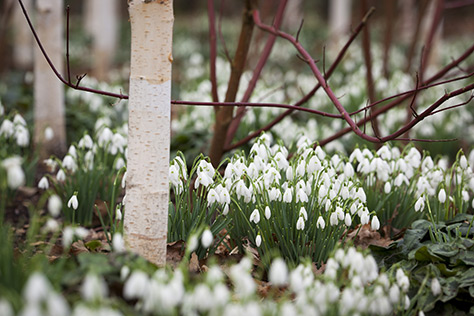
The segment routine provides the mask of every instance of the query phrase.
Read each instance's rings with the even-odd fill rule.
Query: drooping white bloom
[[[0,127],[0,136],[5,135],[6,138],[8,138],[12,136],[14,132],[15,131],[13,122],[7,119],[5,119],[2,123]]]
[[[271,215],[271,211],[269,207],[270,206],[266,206],[265,209],[265,215],[266,219],[270,219]]]
[[[416,212],[421,211],[424,209],[424,196],[420,196],[417,200],[414,206],[414,208]]]
[[[445,203],[446,199],[446,192],[443,187],[439,192],[438,195],[438,199],[440,203]]]
[[[57,232],[59,228],[59,224],[57,220],[50,218],[49,218],[44,226],[43,225],[42,231],[45,233],[53,232],[51,233]]]
[[[54,132],[52,128],[48,126],[44,131],[44,137],[46,141],[49,141],[53,139],[54,137]]]
[[[0,315],[9,316],[14,316],[13,308],[12,307],[10,303],[6,299],[2,298],[0,300]],[[0,113],[0,115],[3,115],[3,113]],[[0,104],[1,109],[3,109]]]
[[[296,226],[297,230],[304,230],[305,224],[304,218],[301,216],[300,216],[297,222]]]
[[[408,290],[409,286],[409,280],[407,276],[405,274],[402,269],[398,268],[396,272],[396,278],[398,286],[402,289],[403,292],[405,292]]]
[[[223,215],[227,215],[229,211],[229,204],[225,204],[223,209],[222,211]]]
[[[256,209],[251,213],[249,221],[251,222],[255,222],[253,223],[258,224],[260,220],[260,214],[258,209]]]
[[[46,300],[52,291],[52,287],[49,281],[42,273],[38,272],[34,272],[28,279],[26,284],[23,289],[23,297],[29,304],[33,305],[37,305]]]
[[[349,226],[347,227],[351,226],[352,222],[352,219],[349,213],[346,213],[344,221],[346,226]]]
[[[69,200],[67,204],[68,209],[69,208],[73,208],[71,209],[77,210],[78,206],[79,202],[78,204],[77,194],[73,194],[73,195]]]
[[[269,280],[273,285],[278,286],[284,286],[287,284],[288,280],[288,269],[286,264],[284,260],[280,258],[275,258],[277,259],[274,259],[271,265],[269,272]]]
[[[308,215],[306,210],[305,207],[301,207],[299,214],[300,217],[304,217],[302,218],[306,221],[308,219]]]
[[[150,281],[147,275],[143,272],[139,270],[135,270],[128,279],[125,284],[123,291],[123,295],[125,299],[132,299],[141,298],[145,296],[148,292]]]
[[[201,243],[204,248],[207,248],[212,244],[213,240],[213,236],[212,232],[208,229],[206,229],[203,233],[201,239]]]
[[[274,157],[273,159],[276,161],[277,165],[280,170],[286,171],[289,166],[289,163],[286,158],[283,154],[282,152],[277,152]]]
[[[21,167],[22,160],[20,156],[14,156],[9,158],[5,159],[1,162],[1,166],[7,171],[7,182],[8,186],[12,189],[16,189],[25,183],[25,175]]]
[[[326,228],[325,227],[325,222],[322,216],[319,216],[317,222],[317,228],[322,229]]]
[[[330,225],[332,226],[336,226],[338,223],[338,217],[336,212],[333,212],[330,216]]]
[[[404,182],[407,185],[409,185],[409,181],[406,175],[402,173],[401,173],[395,178],[394,183],[394,184],[396,187],[400,187]]]
[[[294,177],[293,174],[293,169],[290,167],[286,169],[286,178],[288,181],[292,181]]]
[[[93,146],[93,141],[91,137],[87,134],[85,134],[80,140],[78,144],[78,147],[81,148],[86,148],[91,149]]]
[[[44,175],[40,180],[38,184],[38,188],[40,189],[47,190],[49,188],[49,184],[48,180]]]
[[[56,217],[61,213],[62,206],[62,202],[59,196],[55,194],[51,196],[50,197],[48,201],[48,209],[51,216]]]
[[[372,218],[371,225],[371,229],[374,230],[378,230],[380,227],[380,222],[377,216],[375,214]]]
[[[74,159],[71,155],[69,155],[69,154],[65,156],[62,162],[63,167],[67,169],[73,171],[71,172],[75,172],[77,168],[77,165]]]
[[[391,191],[391,186],[390,182],[386,182],[384,186],[384,190],[385,194],[389,194]]]
[[[441,286],[437,278],[435,277],[434,277],[431,282],[431,290],[434,296],[438,296],[442,292],[441,290]]]
[[[362,212],[361,212],[360,216],[360,220],[362,225],[368,224],[370,220],[370,216],[368,211],[364,211]]]
[[[16,125],[15,128],[15,136],[17,145],[21,147],[27,147],[29,144],[29,133],[26,127],[22,125]]]
[[[467,159],[466,159],[465,155],[462,155],[460,158],[459,162],[462,169],[465,169],[463,170],[467,169],[468,165]]]
[[[300,201],[304,203],[308,202],[308,196],[305,191],[304,189],[298,189],[295,196],[296,198],[296,203],[300,202]]]
[[[292,201],[292,188],[287,188],[284,193],[283,196],[283,201],[287,203],[291,203]],[[287,169],[290,170],[290,169],[291,168]]]
[[[118,157],[115,162],[115,168],[116,170],[120,170],[121,168],[125,166],[125,161],[122,157]]]
[[[261,235],[257,235],[256,238],[255,242],[257,247],[260,247],[262,240]]]
[[[115,253],[122,253],[126,251],[125,244],[122,234],[115,232],[112,241],[112,247]]]
[[[230,204],[231,201],[229,191],[224,187],[220,187],[219,191],[218,192],[220,200],[220,203],[226,205]]]
[[[207,199],[208,203],[208,207],[209,206],[215,203],[220,203],[220,197],[218,193],[217,193],[215,189],[210,189],[208,193]]]
[[[107,297],[108,293],[108,289],[107,285],[101,276],[95,275],[97,274],[88,273],[85,277],[82,284],[81,289],[81,295],[84,300],[89,302],[96,301],[100,301]]]
[[[98,144],[100,147],[104,147],[106,145],[112,140],[113,134],[113,133],[108,127],[104,127],[101,131],[98,137]]]

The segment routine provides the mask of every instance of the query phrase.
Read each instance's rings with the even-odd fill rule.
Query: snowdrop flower
[[[260,220],[260,214],[258,210],[259,209],[256,209],[251,213],[249,221],[251,222],[255,222],[253,223],[258,224]]]
[[[224,214],[222,215],[227,215],[229,211],[229,204],[225,204],[222,212]]]
[[[93,146],[93,141],[91,137],[87,134],[85,134],[80,140],[78,144],[78,147],[81,148],[86,148],[91,149]]]
[[[292,181],[294,178],[293,173],[293,169],[290,167],[286,169],[286,178],[288,181]]]
[[[308,202],[308,197],[306,193],[303,189],[298,189],[295,196],[296,196],[296,203],[300,202],[300,201],[304,203]]]
[[[439,202],[443,204],[444,202],[445,204],[446,198],[446,193],[444,189],[442,189],[439,191],[438,198]]]
[[[96,301],[100,301],[108,295],[108,290],[107,285],[103,279],[95,274],[88,273],[85,277],[82,284],[81,289],[81,295],[84,300],[89,302]]]
[[[198,177],[196,179],[195,184],[195,188],[196,190],[199,186],[201,184],[206,187],[213,183],[213,179],[206,173],[200,172],[202,173],[198,173]]]
[[[384,186],[384,190],[385,194],[389,194],[391,191],[391,186],[390,182],[386,182]]]
[[[469,199],[469,195],[467,191],[466,190],[462,190],[461,194],[462,196],[463,201],[467,202]]]
[[[350,227],[352,223],[352,219],[349,213],[346,213],[344,221],[346,226]]]
[[[407,185],[409,185],[409,181],[407,177],[402,173],[401,173],[395,178],[394,183],[394,184],[396,187],[400,187],[404,182]]]
[[[269,207],[270,206],[266,206],[265,208],[265,212],[264,213],[267,220],[270,219],[271,215],[271,211]]]
[[[408,290],[409,286],[409,280],[407,276],[405,274],[402,269],[398,268],[396,272],[396,278],[398,286],[402,289],[403,292],[405,292]]]
[[[257,235],[256,238],[255,242],[257,247],[260,247],[262,240],[261,235]]]
[[[198,239],[196,235],[193,235],[189,237],[187,244],[187,252],[188,250],[191,254],[194,250],[196,250],[198,246]]]
[[[1,165],[7,172],[7,182],[8,186],[12,189],[16,189],[25,183],[25,175],[21,167],[21,158],[18,156],[14,156],[1,161]]]
[[[368,211],[364,211],[360,216],[360,220],[362,225],[368,224],[370,220],[369,212]]]
[[[424,196],[420,196],[417,200],[414,206],[414,208],[416,212],[421,211],[424,209]]]
[[[25,126],[27,125],[26,122],[23,117],[19,114],[15,114],[13,122],[14,123],[17,125]]]
[[[49,141],[53,139],[54,137],[54,132],[52,128],[48,126],[44,131],[44,137],[46,141]]]
[[[336,212],[333,212],[330,217],[330,225],[332,226],[336,226],[338,223],[338,216]]]
[[[377,216],[375,214],[372,218],[371,225],[371,229],[374,230],[378,230],[380,227],[380,222]]]
[[[441,286],[437,278],[435,277],[434,277],[431,282],[431,290],[434,296],[438,296],[442,292],[441,290]]]
[[[325,227],[325,222],[322,216],[319,216],[318,220],[317,221],[317,228],[322,229],[326,228]]]
[[[77,167],[76,163],[71,155],[66,155],[63,160],[62,163],[63,167],[74,172],[76,171]]]
[[[78,206],[78,204],[77,193],[75,193],[69,200],[67,204],[68,209],[69,208],[73,208],[71,209],[77,210]]]
[[[49,184],[48,180],[44,175],[40,180],[38,184],[38,188],[40,189],[47,190],[49,188]]]
[[[124,188],[125,188],[126,184],[127,172],[125,171],[122,178],[121,183],[121,187]]]
[[[125,299],[135,299],[144,297],[148,292],[150,282],[148,276],[143,272],[139,270],[135,270],[128,279],[124,286],[123,291],[123,295]]]
[[[45,233],[53,232],[51,233],[57,232],[59,228],[59,224],[57,220],[50,218],[49,217],[45,225],[43,226],[42,231]]]
[[[29,145],[29,133],[26,127],[22,125],[16,125],[15,128],[15,135],[16,141],[18,146],[23,147],[25,147]]]
[[[220,197],[218,193],[217,193],[215,189],[210,189],[208,193],[207,199],[208,201],[208,206],[209,206],[217,202],[218,203],[220,203]]]
[[[305,207],[301,207],[299,214],[299,216],[304,218],[305,222],[308,218],[308,215],[306,210]]]
[[[287,203],[291,203],[292,201],[292,190],[291,188],[287,188],[284,193],[283,196],[283,201]],[[290,169],[291,168],[287,169],[290,170]]]
[[[115,164],[115,168],[116,170],[120,170],[121,168],[125,166],[125,162],[123,158],[121,157],[120,157],[116,160]]]
[[[108,127],[104,127],[101,131],[98,137],[98,145],[101,147],[103,147],[111,141],[114,134],[112,132]]]
[[[5,299],[3,298],[1,299],[0,300],[0,315],[9,316],[14,316],[13,308],[12,307],[9,302]],[[0,110],[3,109],[0,104]],[[0,113],[2,116],[3,114],[4,113]]]
[[[289,165],[289,163],[286,158],[281,152],[277,152],[274,157],[273,159],[275,160],[279,169],[285,171],[288,169]]]
[[[12,136],[14,132],[15,131],[13,122],[7,119],[5,119],[2,123],[0,127],[0,136],[5,135],[6,138],[8,138]]]
[[[222,187],[221,187],[218,193],[219,195],[220,203],[226,205],[230,204],[231,201],[229,192],[226,188]]]
[[[59,196],[55,194],[51,196],[50,195],[48,202],[48,209],[51,216],[55,217],[59,216],[60,213],[62,208],[62,202]]]
[[[32,305],[39,305],[42,301],[46,300],[52,291],[51,285],[48,279],[44,275],[39,272],[34,272],[29,278],[23,290],[23,296],[27,302]]]
[[[212,232],[208,229],[206,229],[203,233],[201,239],[201,243],[204,248],[207,248],[212,244],[213,238]]]
[[[460,158],[459,162],[462,169],[465,169],[463,170],[467,169],[468,165],[467,159],[466,159],[465,155],[462,155]]]
[[[122,253],[126,251],[125,244],[122,234],[115,232],[112,241],[112,247],[115,253]]]
[[[362,203],[366,203],[366,195],[363,189],[363,188],[359,187],[355,195],[355,199],[360,199],[358,200]]]
[[[269,280],[273,285],[278,286],[284,286],[287,284],[288,280],[288,269],[284,260],[280,258],[275,258],[277,259],[274,259],[271,265],[269,272]]]
[[[282,196],[281,192],[278,188],[274,187],[272,187],[268,192],[270,202],[271,201],[281,201]]]
[[[296,226],[297,230],[304,230],[305,224],[304,218],[301,216],[300,216],[297,222]]]

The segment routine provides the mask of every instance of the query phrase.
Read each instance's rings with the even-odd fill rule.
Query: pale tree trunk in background
[[[350,35],[351,15],[351,10],[352,0],[330,0],[329,3],[329,45],[330,49],[339,49],[343,40]]]
[[[430,54],[428,59],[427,66],[429,68],[432,66],[436,67],[439,66],[441,57],[439,52],[442,50],[440,48],[442,37],[444,20],[442,19],[439,24],[435,34],[433,38]],[[425,43],[429,34],[433,19],[435,14],[438,1],[430,0],[428,6],[427,11],[425,15],[423,20],[421,37],[420,39],[423,44]]]
[[[33,67],[33,37],[30,29],[28,25],[25,21],[25,18],[21,9],[16,0],[10,0],[13,5],[13,11],[12,24],[14,32],[13,37],[13,59],[15,67],[26,70],[31,70]],[[28,12],[32,12],[32,0],[24,0],[23,3],[25,7]]]
[[[299,27],[304,16],[303,11],[303,1],[301,0],[289,0],[287,4],[283,21],[283,27],[288,30],[292,32],[296,32],[296,31]]]
[[[400,41],[405,44],[409,44],[413,36],[413,33],[415,29],[416,23],[417,14],[415,9],[416,7],[416,0],[399,0],[399,7],[400,13],[399,26],[397,27],[398,31],[395,33],[398,33]]]
[[[109,76],[109,71],[113,62],[117,49],[119,26],[119,8],[120,2],[117,0],[87,0],[85,3],[85,18],[84,22],[86,31],[92,37],[92,56],[93,60],[92,71],[92,75],[100,80],[106,80]]]
[[[39,151],[41,157],[46,157],[52,154],[60,155],[65,152],[66,148],[65,114],[64,99],[64,85],[55,76],[39,49],[35,47],[34,52],[34,119],[35,123],[34,136],[34,140],[36,147]],[[63,0],[37,0],[36,3],[37,8],[36,13],[36,29],[45,49],[48,53],[49,57],[60,73],[63,71],[63,52],[64,48],[63,31],[63,19],[64,13]],[[45,129],[48,127],[52,128],[54,134],[51,139],[45,139]]]
[[[127,245],[134,251],[157,265],[163,265],[166,259],[167,224],[169,195],[169,182],[168,178],[169,168],[171,79],[173,15],[172,0],[133,0],[128,3],[132,34],[129,114],[128,156],[126,190],[125,217],[124,226]]]

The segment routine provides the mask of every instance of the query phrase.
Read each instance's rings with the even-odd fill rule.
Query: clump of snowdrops
[[[383,225],[388,225],[400,229],[408,227],[416,220],[422,218],[427,218],[434,222],[443,221],[451,219],[457,214],[466,212],[470,198],[469,191],[474,192],[474,175],[466,156],[460,151],[455,162],[449,168],[447,158],[434,159],[427,153],[421,154],[415,147],[407,146],[402,152],[397,148],[384,145],[377,152],[356,148],[349,157],[349,161],[352,162],[367,195],[367,204],[370,209],[376,211]]]
[[[301,138],[298,144],[298,152],[288,160],[288,150],[281,144],[270,146],[271,140],[269,134],[264,134],[254,143],[249,156],[238,152],[228,161],[223,175],[217,172],[205,158],[197,159],[191,172],[191,176],[196,175],[194,182],[190,182],[186,172],[184,157],[178,157],[171,163],[170,174],[170,181],[175,193],[175,206],[171,205],[170,220],[173,224],[170,229],[176,231],[184,231],[188,219],[206,217],[206,221],[215,236],[219,229],[225,228],[231,240],[227,247],[236,247],[243,253],[246,244],[256,248],[266,264],[272,256],[280,255],[293,264],[297,264],[302,257],[310,258],[319,264],[323,263],[356,219],[363,224],[371,223],[373,229],[378,229],[380,224],[376,216],[371,218],[371,214],[365,205],[366,195],[359,182],[354,178],[355,173],[351,164],[335,155],[330,157],[318,146],[315,150],[306,138]],[[188,192],[190,183],[194,183],[192,201]],[[197,210],[201,214],[193,214]]]
[[[117,198],[120,192],[121,181],[125,168],[125,163],[127,140],[123,129],[115,132],[103,125],[98,128],[94,139],[86,133],[77,143],[71,145],[66,155],[61,159],[54,157],[45,161],[49,167],[52,174],[41,179],[38,185],[42,189],[48,189],[51,182],[56,193],[62,198],[63,212],[67,221],[84,225],[91,225],[95,203],[104,203],[109,214],[115,210]]]

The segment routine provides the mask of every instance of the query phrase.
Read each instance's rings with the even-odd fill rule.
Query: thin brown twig
[[[367,13],[359,24],[354,31],[346,43],[340,51],[337,56],[335,60],[329,69],[327,73],[328,79],[334,71],[342,60],[345,54],[350,46],[356,38],[366,24],[372,14],[373,14],[374,10],[372,7]],[[294,111],[293,109],[289,109],[277,117],[267,125],[253,132],[247,136],[233,144],[225,148],[226,151],[229,151],[239,147],[247,143],[254,138],[259,136],[263,131],[268,131],[280,122]],[[297,102],[296,101],[295,106],[301,106],[308,102],[314,95],[321,86],[318,82],[310,92]]]

